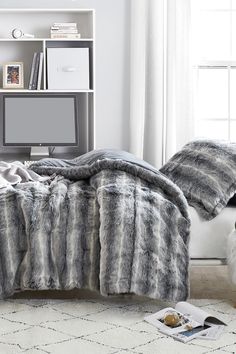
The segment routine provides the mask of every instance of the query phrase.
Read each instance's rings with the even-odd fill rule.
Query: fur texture
[[[184,145],[184,148],[173,156],[160,170],[164,174],[180,187],[188,201],[189,204],[195,208],[204,219],[210,220],[217,216],[220,212],[227,204],[236,191],[236,144],[222,141],[206,140],[198,140]]]
[[[158,171],[126,155],[123,160],[119,154],[111,157],[95,153],[80,161],[44,160],[31,167],[35,172],[45,175],[52,175],[51,179],[44,183],[36,182],[19,184],[15,188],[9,187],[0,190],[0,296],[5,297],[11,295],[15,290],[32,289],[62,289],[87,288],[98,291],[105,295],[128,293],[134,293],[160,299],[179,301],[188,298],[188,247],[190,223],[187,203],[180,189]]]

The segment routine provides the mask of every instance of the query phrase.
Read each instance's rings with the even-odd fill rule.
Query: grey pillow
[[[225,207],[236,191],[236,144],[223,141],[211,140],[196,140],[185,145],[182,150],[175,154],[160,170],[164,174],[181,188],[189,204],[195,208],[204,219],[209,220],[215,217]]]

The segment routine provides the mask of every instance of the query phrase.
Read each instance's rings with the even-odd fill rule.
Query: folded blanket
[[[13,187],[0,190],[0,235],[1,239],[0,258],[0,297],[12,294],[16,289],[62,289],[87,288],[99,291],[104,295],[131,293],[157,298],[177,301],[186,299],[188,295],[188,247],[190,222],[187,203],[180,189],[154,168],[128,154],[120,152],[99,150],[70,161],[46,159],[31,165],[31,170],[44,175],[52,175],[52,179],[45,183],[33,182],[23,183]]]
[[[11,163],[3,162],[5,161],[0,161],[0,188],[2,188],[11,185],[15,185],[19,183],[23,183],[29,181],[41,181],[45,179],[31,170],[27,170],[23,164],[21,162],[17,161]]]

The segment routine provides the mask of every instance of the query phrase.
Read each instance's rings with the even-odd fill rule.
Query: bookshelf
[[[95,64],[95,11],[92,9],[0,9],[0,106],[4,95],[12,94],[27,95],[32,94],[37,95],[50,93],[52,95],[68,94],[72,93],[76,94],[78,101],[78,126],[79,144],[77,150],[72,151],[72,155],[86,152],[95,148]],[[89,87],[85,89],[55,89],[49,89],[48,81],[47,62],[47,50],[50,48],[89,48]],[[24,66],[24,88],[18,89],[4,89],[2,80],[3,74],[3,65],[9,62],[23,62]],[[81,39],[50,39],[50,27],[56,22],[74,22],[78,24],[78,28],[81,35]],[[43,52],[44,55],[41,86],[39,90],[29,90],[29,83],[34,52]],[[33,34],[35,38],[25,38],[13,39],[11,33],[14,28],[20,29],[25,33]],[[7,153],[6,149],[10,149],[10,154],[14,150],[2,146],[2,135],[0,138],[0,153]],[[63,153],[70,153],[62,148],[57,148],[58,154]],[[2,113],[0,113],[0,122],[2,127]],[[25,154],[26,150],[21,148],[20,150]]]

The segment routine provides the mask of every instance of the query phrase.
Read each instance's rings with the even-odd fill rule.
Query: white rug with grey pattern
[[[102,298],[85,300],[25,300],[19,299],[0,301],[0,354],[18,354],[22,353],[35,354],[125,354],[129,353],[136,354],[171,354],[198,353],[205,354],[212,353],[217,354],[236,353],[236,310],[229,301],[217,300],[190,300],[192,304],[197,305],[220,318],[228,324],[224,333],[219,340],[213,341],[196,339],[187,344],[175,341],[171,338],[159,333],[155,328],[143,321],[144,316],[155,312],[172,304],[134,297],[106,299]]]

